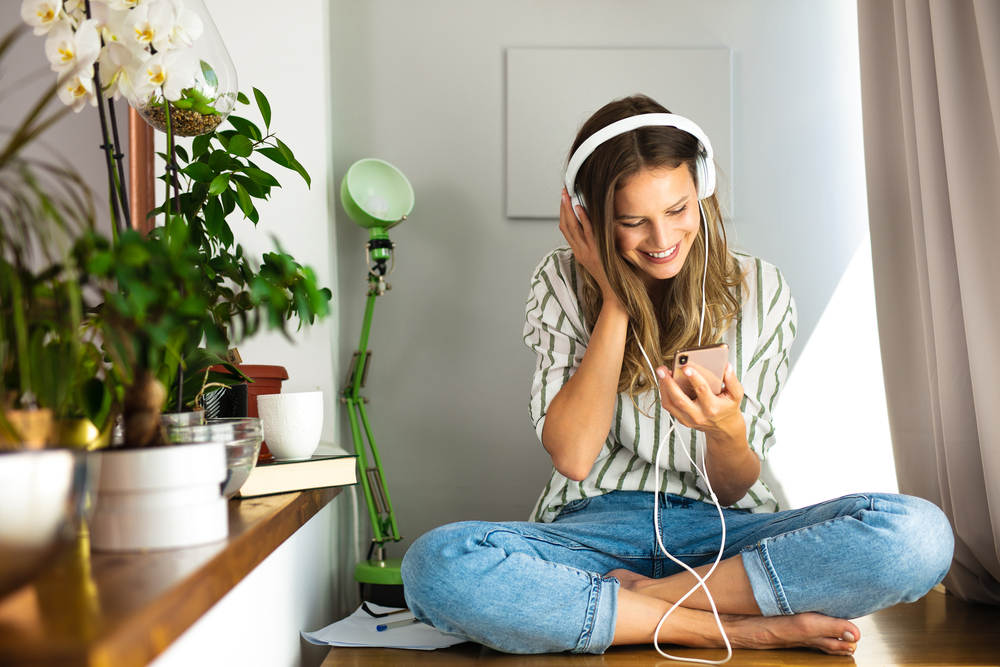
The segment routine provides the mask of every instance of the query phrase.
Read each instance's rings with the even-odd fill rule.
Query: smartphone
[[[723,343],[680,350],[674,355],[673,378],[684,392],[692,399],[696,399],[696,394],[690,380],[683,372],[686,367],[691,367],[698,371],[708,383],[713,394],[718,395],[722,390],[723,378],[728,361],[729,349],[727,344]]]

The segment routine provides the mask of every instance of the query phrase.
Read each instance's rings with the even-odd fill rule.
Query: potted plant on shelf
[[[79,111],[88,103],[98,106],[107,161],[114,232],[109,239],[89,229],[76,238],[69,256],[84,296],[83,327],[98,332],[105,363],[100,367],[110,398],[110,414],[121,412],[124,432],[119,446],[103,450],[102,490],[93,524],[94,546],[109,548],[157,548],[199,543],[225,537],[225,501],[219,497],[208,498],[201,512],[187,502],[197,493],[169,491],[171,503],[184,511],[141,517],[131,512],[149,502],[133,502],[137,480],[160,496],[171,468],[185,484],[217,489],[226,462],[206,446],[175,446],[170,431],[162,428],[161,412],[187,409],[204,385],[211,366],[224,362],[224,352],[265,327],[288,333],[288,321],[297,317],[300,326],[328,315],[331,292],[318,285],[315,274],[278,247],[257,261],[246,254],[229,224],[234,215],[258,222],[257,202],[268,198],[279,182],[263,165],[274,164],[300,174],[308,186],[310,177],[289,148],[271,132],[271,108],[263,92],[252,90],[262,125],[229,113],[238,102],[250,106],[250,98],[235,91],[235,74],[224,48],[198,51],[199,37],[207,32],[222,44],[202,4],[188,0],[148,0],[135,9],[115,9],[115,4],[94,5],[99,14],[91,17],[89,3],[24,2],[58,8],[30,16],[37,33],[47,33],[47,51],[53,59],[68,58],[73,64],[59,72],[59,97]],[[111,107],[104,109],[104,99],[120,92],[167,138],[167,151],[162,154],[167,197],[150,215],[162,216],[163,223],[146,236],[128,229],[124,176],[117,158],[117,133]],[[176,133],[197,135],[188,148],[175,144]],[[122,463],[131,458],[150,460],[137,471]],[[181,464],[170,454],[182,450],[195,459]],[[203,527],[191,528],[195,516],[206,518]],[[165,528],[161,535],[147,534],[149,526]],[[238,382],[241,378],[236,367],[229,366]]]
[[[21,122],[0,140],[0,341],[0,448],[41,447],[54,442],[85,448],[97,447],[110,433],[110,396],[100,376],[101,357],[91,332],[84,328],[81,298],[76,268],[65,253],[75,236],[93,228],[95,216],[89,193],[79,175],[63,164],[27,155],[25,151],[39,134],[64,116],[69,108],[50,112],[48,107],[58,91],[54,84],[30,107]],[[16,28],[0,39],[0,60],[23,31]]]

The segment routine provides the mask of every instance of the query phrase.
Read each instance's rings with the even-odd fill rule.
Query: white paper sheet
[[[413,618],[413,614],[409,611],[379,618],[374,617],[360,607],[355,612],[346,618],[313,632],[302,632],[301,636],[313,644],[348,647],[381,647],[428,650],[448,647],[466,641],[462,638],[443,633],[428,625],[418,622],[400,627],[390,628],[380,632],[376,628],[380,625]],[[386,607],[366,602],[367,607],[376,613],[396,612],[398,608]]]

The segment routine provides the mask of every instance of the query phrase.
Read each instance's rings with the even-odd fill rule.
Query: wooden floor
[[[974,666],[1000,665],[1000,608],[965,603],[935,590],[916,603],[899,605],[854,621],[861,628],[862,639],[853,658],[831,656],[812,651],[790,649],[771,651],[736,650],[728,666],[827,665],[873,667],[890,667],[898,665]],[[332,648],[321,667],[346,666],[385,667],[401,665],[457,665],[472,662],[487,662],[520,667],[543,667],[576,665],[613,666],[688,664],[668,661],[657,654],[652,646],[612,647],[603,655],[554,654],[527,656],[501,654],[471,642],[447,649],[427,652],[366,648]],[[725,656],[724,650],[666,649],[671,654],[716,660]]]

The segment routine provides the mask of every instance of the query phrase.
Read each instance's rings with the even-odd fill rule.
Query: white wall
[[[840,0],[680,1],[515,0],[499,3],[441,0],[413,3],[400,0],[338,0],[331,5],[334,177],[338,180],[354,160],[373,155],[393,162],[409,176],[417,196],[412,217],[390,234],[398,247],[394,287],[376,306],[372,345],[376,355],[368,383],[369,408],[406,544],[432,526],[459,519],[525,519],[551,468],[527,418],[527,395],[534,358],[521,342],[524,303],[532,269],[547,250],[563,243],[554,220],[511,220],[504,217],[504,50],[509,47],[728,47],[734,57],[734,193],[740,214],[730,227],[731,240],[782,267],[798,301],[800,316],[798,356],[867,230],[854,5]],[[355,344],[362,314],[364,271],[360,258],[365,236],[338,212],[339,277],[341,313],[340,359],[346,359]],[[829,415],[817,401],[799,419],[816,424]],[[677,112],[685,112],[667,99],[660,101]]]
[[[237,67],[240,89],[252,97],[251,86],[267,94],[272,110],[272,130],[290,147],[312,177],[311,189],[294,173],[275,166],[273,172],[284,187],[274,190],[269,201],[257,204],[261,219],[256,229],[236,211],[229,222],[245,249],[257,256],[274,248],[272,234],[297,261],[315,268],[319,282],[333,290],[332,315],[325,321],[292,334],[293,343],[276,333],[263,333],[238,347],[245,363],[285,365],[290,375],[282,391],[323,390],[325,411],[323,439],[335,441],[342,409],[338,400],[340,365],[337,355],[340,290],[336,284],[338,250],[332,228],[334,204],[329,111],[329,54],[327,6],[323,0],[295,0],[294,11],[275,11],[271,3],[230,0],[207,0],[208,7]],[[358,596],[350,575],[356,556],[353,540],[357,502],[348,489],[276,551],[154,662],[157,666],[203,664],[282,665],[319,664],[327,651],[307,644],[297,635],[300,630],[315,630],[349,611]],[[257,116],[240,107],[239,113],[256,121]]]

